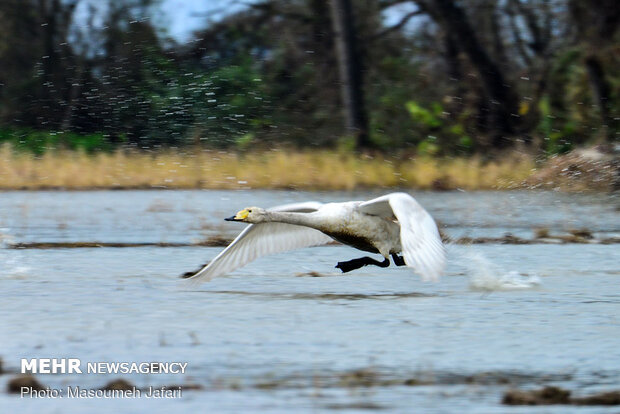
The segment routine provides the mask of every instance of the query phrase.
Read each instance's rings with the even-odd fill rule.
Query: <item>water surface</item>
[[[157,191],[103,192],[37,192],[0,194],[0,221],[5,247],[0,250],[0,356],[9,370],[18,370],[20,357],[76,357],[86,361],[188,361],[186,375],[122,375],[138,386],[181,384],[199,384],[203,390],[185,391],[180,400],[30,400],[0,392],[0,405],[10,412],[107,412],[119,410],[161,412],[188,410],[223,412],[362,412],[377,408],[385,412],[532,412],[532,407],[501,407],[501,393],[511,388],[535,388],[553,383],[581,395],[620,387],[620,295],[618,291],[620,251],[616,245],[497,245],[449,246],[449,262],[445,277],[438,283],[425,283],[405,268],[366,268],[341,276],[333,266],[339,261],[359,257],[357,251],[340,245],[311,248],[261,259],[235,272],[195,288],[176,277],[213,258],[222,248],[166,247],[19,250],[6,248],[7,241],[78,241],[187,242],[218,234],[234,235],[243,225],[220,221],[246,205],[274,205],[311,199],[325,200],[366,199],[379,193],[314,193],[251,191]],[[419,199],[451,235],[500,235],[507,231],[531,237],[533,227],[546,227],[555,232],[586,227],[598,234],[620,233],[620,222],[615,197],[572,195],[542,192],[488,193],[445,193],[419,193]],[[541,284],[528,289],[483,292],[470,286],[472,279],[483,273],[500,277],[510,272],[525,278],[536,276]],[[95,388],[120,375],[38,375],[40,381],[51,388],[72,385]],[[611,407],[541,407],[534,412],[618,412]],[[1,375],[0,385],[3,389],[11,375]],[[309,271],[325,276],[310,278]]]

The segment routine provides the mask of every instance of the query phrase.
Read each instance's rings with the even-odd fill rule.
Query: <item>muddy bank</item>
[[[451,238],[444,235],[443,239],[444,243],[463,245],[480,244],[507,244],[514,245],[537,244],[616,244],[620,243],[620,237],[611,237],[595,238],[588,230],[577,230],[568,234],[556,235],[551,235],[547,233],[540,233],[536,229],[537,235],[532,238],[523,238],[507,233],[499,237],[469,237]],[[6,246],[11,249],[62,249],[85,248],[125,248],[148,247],[224,247],[228,246],[233,239],[222,236],[215,236],[200,241],[187,243],[151,242],[99,242],[95,241],[63,242],[27,242],[10,243]],[[329,245],[338,245],[338,242],[333,242]]]
[[[349,371],[337,372],[311,373],[312,375],[301,373],[284,377],[259,380],[249,386],[262,389],[301,388],[309,386],[317,388],[358,388],[404,386],[442,386],[465,385],[522,385],[530,383],[538,384],[550,381],[565,381],[572,377],[568,374],[536,374],[508,371],[490,371],[471,374],[435,371],[417,371],[397,374],[372,367],[368,367]]]
[[[571,391],[561,388],[553,386],[547,386],[541,389],[524,391],[522,390],[511,390],[505,393],[502,399],[502,404],[509,405],[555,405],[559,404],[566,405],[620,405],[620,390],[611,391],[598,393],[583,397],[571,397]]]
[[[242,380],[238,378],[222,378],[213,380],[210,386],[206,387],[198,383],[163,385],[155,388],[162,390],[198,391],[237,390],[248,388],[267,391],[282,389],[299,389],[310,388],[314,389],[341,388],[353,389],[379,387],[453,386],[458,385],[487,386],[523,386],[570,380],[571,374],[551,374],[492,371],[467,374],[444,372],[418,372],[395,374],[371,367],[367,367],[348,371],[334,372],[301,372],[283,377],[275,376],[267,376],[260,378]],[[501,404],[508,405],[598,405],[604,406],[620,405],[620,390],[606,391],[580,397],[572,397],[572,391],[558,387],[547,385],[539,389],[527,390],[511,389],[503,393]],[[20,394],[25,387],[31,392],[50,390],[33,375],[17,375],[7,382],[6,392],[10,394]],[[117,378],[96,389],[111,391],[146,391],[155,387],[140,387],[123,378]]]
[[[551,381],[565,381],[571,379],[570,374],[543,374],[508,371],[492,371],[470,374],[435,371],[418,371],[395,373],[388,370],[372,367],[364,367],[359,369],[340,371],[307,372],[301,371],[284,376],[269,375],[241,380],[240,378],[219,378],[212,380],[208,386],[192,382],[180,385],[176,384],[159,386],[159,388],[194,390],[207,390],[252,388],[265,390],[280,389],[325,388],[356,388],[437,385],[447,386],[456,385],[501,385],[520,386],[530,384],[541,384]],[[22,387],[26,387],[36,391],[49,388],[47,384],[41,383],[38,378],[33,375],[17,375],[10,379],[7,385],[7,393],[19,393]],[[144,389],[123,378],[116,378],[97,388],[103,390],[121,390]]]
[[[227,246],[233,239],[216,236],[201,241],[190,243],[149,242],[99,242],[95,241],[89,242],[30,242],[10,243],[7,247],[13,249],[62,249],[85,248],[125,248],[148,247],[190,247],[194,246],[211,247],[218,247]]]
[[[579,149],[563,155],[554,156],[545,161],[525,182],[527,187],[532,188],[558,189],[564,191],[601,191],[606,192],[620,190],[620,155],[616,149],[615,153],[611,148],[593,147]]]

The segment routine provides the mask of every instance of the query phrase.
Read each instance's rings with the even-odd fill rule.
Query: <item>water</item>
[[[19,371],[19,359],[37,357],[80,358],[84,361],[187,361],[187,374],[65,374],[37,376],[43,384],[55,388],[77,385],[87,388],[97,388],[120,376],[141,387],[177,384],[201,384],[202,390],[185,390],[180,400],[121,399],[105,400],[59,399],[26,399],[0,392],[0,405],[7,412],[107,412],[120,410],[162,412],[195,410],[221,412],[361,412],[376,409],[386,412],[508,412],[500,403],[503,392],[512,388],[536,388],[553,383],[580,395],[620,388],[620,294],[618,290],[620,251],[617,245],[449,245],[449,265],[440,283],[424,283],[405,268],[365,268],[342,276],[332,267],[339,261],[358,257],[359,253],[343,246],[316,247],[261,259],[231,274],[195,288],[184,283],[176,276],[213,258],[222,248],[165,247],[22,250],[0,248],[0,354],[7,370]],[[314,193],[255,191],[130,191],[0,193],[0,243],[29,241],[190,242],[214,235],[234,235],[243,225],[220,221],[246,205],[267,206],[310,199],[327,200],[364,199],[380,193]],[[620,233],[620,222],[615,197],[572,195],[542,192],[471,193],[421,193],[418,198],[451,235],[501,235],[507,231],[530,238],[534,227],[547,227],[554,233],[582,227],[604,236]],[[612,407],[510,407],[510,412],[615,412]],[[4,390],[11,375],[1,375],[0,386]],[[309,277],[311,271],[325,277]]]
[[[189,242],[213,235],[234,236],[238,231],[240,226],[224,222],[223,218],[249,205],[269,206],[311,200],[328,202],[372,198],[384,192],[304,192],[243,190],[239,191],[154,191],[34,192],[0,192],[0,235],[4,228],[10,228],[9,234],[17,241],[59,241],[142,242]],[[499,193],[493,192],[422,192],[414,195],[426,207],[441,224],[442,229],[451,236],[498,237],[507,232],[523,237],[531,237],[533,228],[548,227],[551,232],[585,228],[602,237],[620,236],[619,199],[608,195],[574,195],[549,192],[534,192],[516,191]]]

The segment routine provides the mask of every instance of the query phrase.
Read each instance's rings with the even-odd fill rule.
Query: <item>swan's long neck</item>
[[[266,213],[265,218],[265,222],[277,222],[290,224],[304,226],[314,228],[320,230],[320,224],[317,220],[316,216],[311,213],[282,212],[281,212],[270,211]]]

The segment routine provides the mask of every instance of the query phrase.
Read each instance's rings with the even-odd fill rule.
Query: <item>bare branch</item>
[[[543,38],[541,31],[542,31],[539,25],[537,16],[536,15],[529,5],[525,5],[519,0],[514,0],[514,4],[519,11],[524,17],[527,25],[530,31],[534,40],[527,45],[538,55],[542,55],[547,47],[547,40]]]
[[[526,50],[525,46],[518,27],[516,23],[516,15],[514,7],[514,2],[510,1],[506,10],[508,17],[510,27],[516,48],[521,58],[528,67],[531,66],[532,61]]]
[[[398,23],[379,32],[369,37],[366,41],[373,41],[378,39],[392,32],[396,31],[400,29],[408,23],[413,17],[425,14],[425,12],[421,10],[417,10],[409,13],[404,16]]]
[[[379,1],[379,8],[382,10],[389,8],[396,5],[406,3],[408,3],[412,0],[381,0],[383,1]]]

